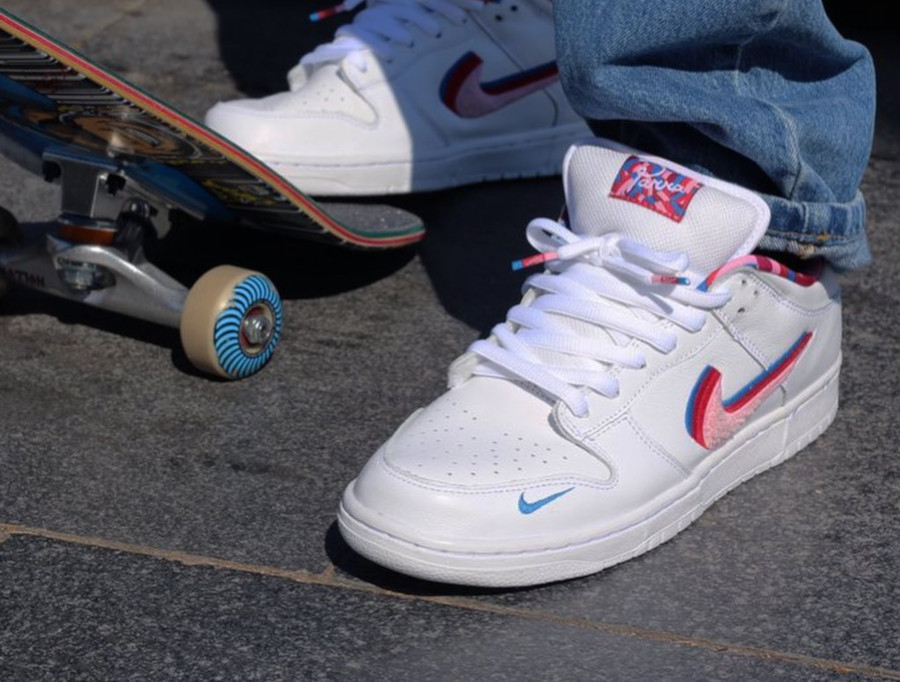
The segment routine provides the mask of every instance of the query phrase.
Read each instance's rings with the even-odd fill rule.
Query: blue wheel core
[[[238,379],[247,377],[260,370],[270,359],[281,334],[283,322],[283,313],[281,300],[272,283],[265,276],[251,275],[235,286],[229,305],[218,315],[214,329],[213,339],[219,365],[228,376]]]

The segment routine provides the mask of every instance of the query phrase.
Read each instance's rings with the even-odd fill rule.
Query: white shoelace
[[[525,262],[547,262],[546,271],[526,279],[524,301],[509,311],[506,323],[495,326],[489,339],[477,341],[468,349],[482,359],[473,373],[525,381],[563,402],[576,416],[585,416],[589,408],[586,389],[614,399],[619,393],[619,383],[612,368],[642,369],[646,364],[645,354],[631,341],[638,340],[665,354],[675,349],[677,333],[657,323],[663,318],[693,333],[704,327],[709,311],[725,304],[732,297],[726,292],[708,293],[689,286],[680,275],[689,265],[686,254],[660,253],[615,233],[594,238],[577,235],[555,221],[537,218],[527,228],[528,241],[542,254]],[[586,324],[592,326],[590,335],[582,334]]]
[[[484,9],[484,0],[378,0],[372,2],[349,23],[339,28],[333,41],[319,46],[300,60],[300,66],[339,61],[348,56],[357,68],[365,71],[366,65],[362,52],[370,49],[381,59],[391,62],[398,46],[410,48],[415,46],[415,36],[407,27],[411,25],[434,37],[439,37],[443,29],[442,21],[448,21],[459,26],[467,20],[467,11]],[[339,11],[349,11],[361,4],[364,0],[348,0],[339,6]]]

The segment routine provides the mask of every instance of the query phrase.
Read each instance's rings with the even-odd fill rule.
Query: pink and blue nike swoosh
[[[523,492],[518,499],[518,508],[521,514],[527,515],[533,513],[572,491],[574,487],[569,488],[558,492],[532,502],[527,502]]]
[[[691,394],[686,411],[686,428],[691,437],[705,449],[714,449],[732,437],[769,395],[779,387],[796,364],[812,337],[812,332],[805,332],[778,360],[725,401],[722,396],[722,375],[715,367],[707,366],[700,376]]]
[[[473,52],[468,52],[452,66],[443,79],[440,90],[441,101],[452,111],[464,118],[477,118],[494,112],[550,85],[558,80],[558,68],[554,61],[486,83],[481,83],[481,75],[483,68],[483,60]]]

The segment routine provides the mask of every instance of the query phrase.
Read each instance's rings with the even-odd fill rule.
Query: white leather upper
[[[485,3],[482,10],[470,9],[465,23],[442,22],[438,38],[411,23],[403,26],[413,37],[412,44],[391,43],[390,61],[369,50],[330,63],[301,66],[293,72],[294,90],[258,100],[240,100],[217,104],[207,115],[207,124],[266,161],[301,161],[307,164],[327,164],[344,157],[347,163],[363,164],[408,161],[413,153],[418,161],[446,154],[446,148],[465,148],[498,138],[505,138],[565,124],[582,124],[566,102],[558,82],[485,116],[472,119],[460,117],[440,102],[441,83],[449,70],[467,52],[475,52],[483,61],[482,81],[490,82],[554,60],[553,24],[548,0],[518,0],[513,11],[510,4]]]
[[[382,447],[348,489],[344,502],[355,518],[386,533],[421,546],[457,552],[520,552],[569,546],[629,527],[689,491],[729,450],[743,442],[793,400],[835,370],[840,361],[840,302],[834,274],[826,270],[817,282],[805,285],[775,274],[745,267],[731,271],[712,282],[711,293],[729,292],[730,300],[707,313],[702,328],[692,331],[660,318],[654,324],[676,337],[674,348],[660,351],[636,339],[622,341],[645,357],[643,368],[610,367],[618,383],[618,396],[608,397],[586,389],[588,410],[580,416],[536,387],[504,376],[504,371],[473,373],[481,359],[466,355],[453,367],[453,388],[414,416]],[[573,226],[591,234],[612,228],[642,239],[649,247],[672,246],[689,254],[694,286],[728,259],[749,253],[765,230],[768,212],[745,190],[693,174],[706,185],[699,190],[682,223],[665,222],[646,207],[609,197],[615,172],[634,152],[601,142],[578,146],[568,157],[566,185]],[[805,333],[813,335],[785,379],[765,396],[733,440],[710,450],[693,437],[687,417],[696,386],[708,366],[721,373],[721,401],[728,398],[773,368]],[[531,503],[559,494],[538,510],[523,514],[518,500]],[[634,314],[645,319],[650,313],[635,310]]]

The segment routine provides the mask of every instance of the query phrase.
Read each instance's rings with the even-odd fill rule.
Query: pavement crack
[[[30,527],[0,523],[0,544],[14,536],[32,537],[81,546],[149,557],[193,567],[207,567],[287,580],[294,582],[364,593],[387,598],[426,603],[462,610],[490,614],[496,616],[541,622],[622,637],[636,638],[645,641],[704,650],[712,653],[739,656],[760,661],[794,665],[841,675],[900,681],[900,671],[862,664],[844,662],[796,653],[730,643],[664,631],[592,620],[500,605],[460,596],[420,595],[389,590],[371,584],[339,578],[333,564],[329,563],[321,573],[229,560],[186,552]]]
[[[333,563],[329,562],[323,571],[319,575],[320,578],[325,581],[336,582],[336,571],[335,567]]]

